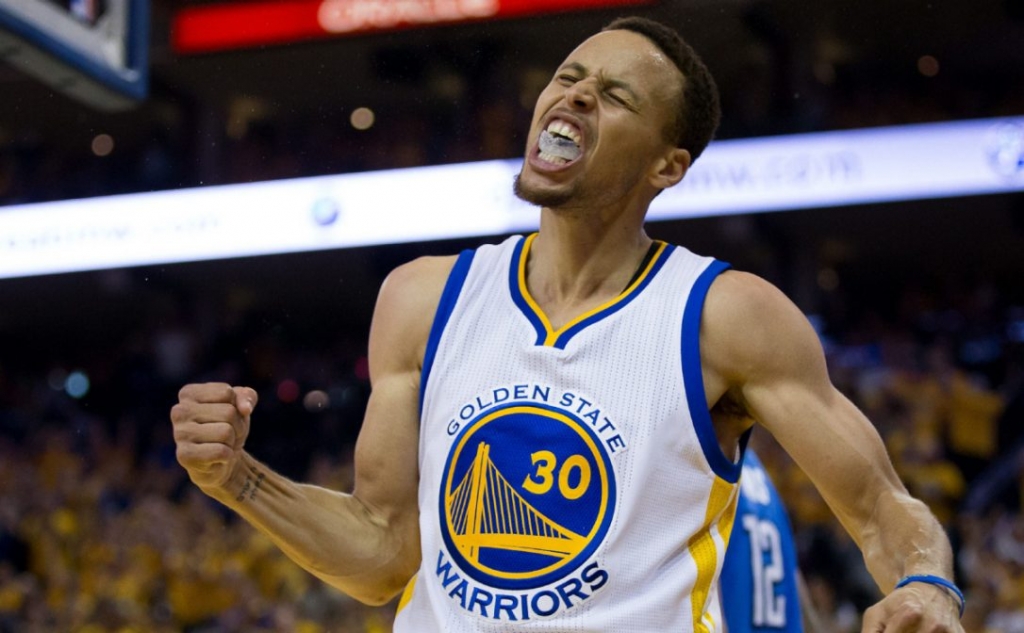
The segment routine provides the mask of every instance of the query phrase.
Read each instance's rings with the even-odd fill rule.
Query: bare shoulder
[[[381,296],[390,301],[438,301],[457,258],[453,256],[431,256],[421,257],[401,265],[390,272],[382,285]]]
[[[371,371],[373,363],[375,350],[386,350],[385,357],[397,361],[406,366],[419,367],[438,305],[457,256],[442,256],[417,258],[396,268],[387,276],[380,289],[374,314],[370,337]]]
[[[803,313],[780,289],[756,275],[738,271],[726,271],[719,276],[710,287],[705,303],[701,323],[701,348],[703,361],[720,372],[730,382],[751,378],[764,371],[775,372],[811,361],[816,365],[821,349],[816,333]]]
[[[742,271],[727,270],[717,277],[711,286],[705,301],[704,313],[706,317],[710,316],[715,321],[726,320],[729,325],[741,325],[752,326],[765,321],[764,316],[786,317],[792,313],[799,314],[799,310],[785,294],[775,286],[762,278]]]

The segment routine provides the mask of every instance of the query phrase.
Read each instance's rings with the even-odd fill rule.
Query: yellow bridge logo
[[[527,502],[504,477],[489,458],[490,446],[484,442],[480,442],[473,462],[460,483],[448,497],[447,504],[452,527],[453,539],[458,549],[467,560],[479,564],[479,548],[496,548],[547,555],[562,561],[578,554],[587,544],[586,538],[555,523]]]
[[[450,555],[465,572],[479,581],[503,588],[530,588],[552,582],[573,571],[593,554],[606,534],[614,507],[615,487],[610,461],[602,445],[588,425],[564,410],[533,404],[512,404],[486,413],[467,425],[453,445],[447,461],[439,502],[442,533]]]

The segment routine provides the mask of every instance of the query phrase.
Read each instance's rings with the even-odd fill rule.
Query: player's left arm
[[[810,478],[860,548],[872,576],[887,596],[865,614],[863,632],[962,632],[958,619],[959,602],[948,590],[933,584],[914,582],[895,590],[897,582],[909,576],[932,576],[952,581],[952,556],[949,542],[940,524],[924,504],[910,496],[896,474],[878,432],[856,406],[832,385],[818,337],[800,310],[774,286],[752,275],[729,271],[714,281],[706,299],[701,324],[701,354],[709,403],[726,398],[741,406],[773,435]]]

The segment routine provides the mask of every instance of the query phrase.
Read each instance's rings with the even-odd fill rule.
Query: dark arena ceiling
[[[527,106],[533,90],[577,42],[623,12],[647,15],[677,26],[707,61],[722,88],[725,117],[721,136],[745,136],[819,128],[880,124],[894,119],[935,118],[934,113],[872,111],[912,107],[891,105],[885,94],[899,89],[920,101],[941,100],[951,116],[972,117],[1006,113],[1020,107],[1024,68],[1024,0],[983,0],[947,2],[921,0],[846,2],[835,0],[661,0],[635,9],[583,11],[475,24],[431,27],[237,51],[185,56],[174,54],[169,43],[172,18],[180,8],[212,3],[153,0],[150,61],[151,96],[137,108],[114,114],[99,113],[47,88],[43,84],[0,61],[0,147],[29,142],[42,151],[89,152],[90,141],[99,131],[111,134],[123,150],[129,150],[163,127],[179,135],[204,126],[226,125],[239,117],[269,125],[295,119],[330,119],[364,105],[377,110],[380,134],[399,133],[403,111],[442,106],[489,91],[520,94]],[[938,74],[923,76],[919,66],[927,55]],[[772,116],[759,118],[752,113],[766,110]]]

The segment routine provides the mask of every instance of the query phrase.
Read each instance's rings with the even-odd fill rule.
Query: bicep
[[[355,449],[355,486],[353,493],[358,499],[378,513],[391,517],[416,513],[418,478],[418,424],[416,391],[407,384],[411,378],[398,373],[381,377],[373,386]]]
[[[816,333],[799,309],[779,291],[765,282],[749,276],[727,279],[714,302],[709,294],[709,310],[716,310],[721,320],[706,319],[715,345],[721,346],[721,353],[713,356],[731,390],[755,420],[769,431],[811,479],[842,522],[856,539],[874,511],[873,501],[886,492],[905,492],[895,473],[881,439],[872,424],[856,406],[833,386],[829,377],[824,354]],[[728,330],[717,326],[729,324]]]
[[[392,273],[383,285],[378,299],[370,332],[369,357],[371,392],[355,452],[355,487],[353,494],[383,520],[390,522],[407,520],[417,517],[419,418],[419,384],[423,353],[432,322],[453,258],[424,258],[401,267]]]

